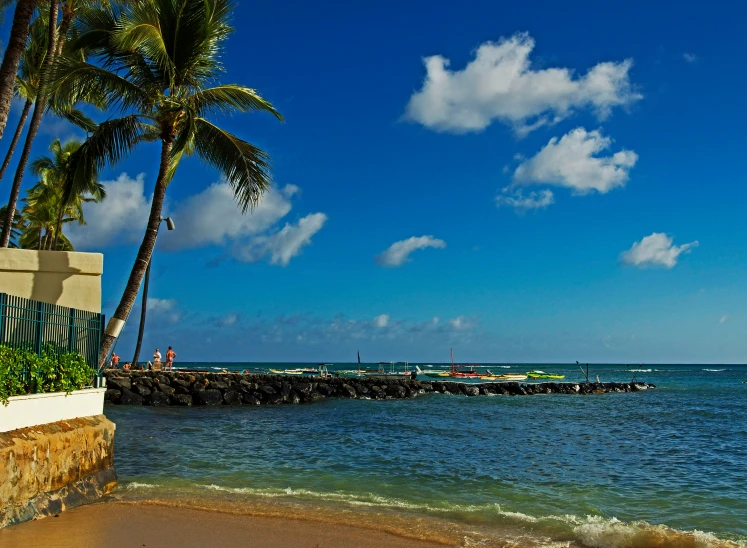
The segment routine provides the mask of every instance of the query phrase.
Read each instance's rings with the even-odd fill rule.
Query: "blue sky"
[[[225,81],[254,86],[285,115],[286,124],[258,114],[219,120],[223,126],[269,151],[273,159],[275,188],[252,215],[241,218],[216,173],[191,158],[183,162],[168,192],[167,212],[174,217],[178,230],[161,232],[153,266],[145,350],[173,345],[182,360],[243,361],[353,361],[359,349],[364,360],[448,361],[453,346],[458,360],[484,362],[747,362],[747,239],[743,163],[747,122],[744,23],[747,9],[734,2],[631,2],[623,5],[594,2],[466,3],[426,2],[312,5],[305,2],[239,3],[234,16],[235,33],[227,44]],[[158,148],[145,145],[126,161],[104,173],[111,197],[86,212],[90,225],[70,233],[77,248],[106,254],[103,293],[107,316],[120,298],[145,223],[158,162]],[[50,118],[35,146],[35,156],[43,152],[53,136],[75,136],[75,129]],[[117,349],[125,358],[131,354],[139,309],[135,309]]]

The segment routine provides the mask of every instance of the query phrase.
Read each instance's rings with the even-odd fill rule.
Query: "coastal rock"
[[[315,388],[316,391],[325,396],[328,396],[332,394],[333,390],[328,384],[321,382],[323,383],[318,383]]]
[[[277,392],[275,388],[269,385],[262,385],[260,388],[260,392],[266,396],[274,396],[278,393]]]
[[[241,396],[240,392],[232,390],[228,390],[223,396],[223,400],[226,404],[231,405],[241,405]]]
[[[249,405],[260,405],[261,403],[260,399],[255,396],[252,394],[246,394],[246,393],[241,395],[242,401],[244,404]]]
[[[396,398],[403,398],[407,395],[407,391],[403,386],[395,385],[391,385],[386,388],[386,394],[391,397]]]
[[[105,399],[115,404],[119,403],[121,396],[122,392],[119,390],[110,388],[106,390]]]
[[[341,395],[348,398],[356,398],[357,394],[356,390],[351,385],[347,384],[343,384],[340,388]]]
[[[163,392],[159,391],[154,391],[144,400],[148,405],[155,406],[166,406],[170,404],[170,399],[168,395]]]
[[[477,396],[481,393],[480,392],[479,388],[475,386],[467,386],[465,389],[465,394],[468,396]]]
[[[217,381],[213,381],[211,380],[208,385],[209,389],[219,390],[224,391],[228,389],[228,384],[224,382]]]
[[[124,388],[123,387],[119,403],[123,405],[142,405],[143,401],[143,396],[139,395],[128,389]]]
[[[146,397],[150,395],[151,391],[151,390],[144,386],[139,384],[134,384],[132,387],[132,391],[140,395],[145,398]]]
[[[172,405],[183,406],[191,406],[193,403],[193,399],[191,395],[187,394],[176,394],[171,397],[171,401]]]
[[[204,405],[210,405],[208,406],[220,405],[223,401],[223,397],[222,393],[218,390],[214,389],[210,389],[206,390],[198,391],[195,395],[195,400],[197,404]]]
[[[158,385],[158,390],[163,393],[170,396],[171,395],[175,394],[176,390],[172,387],[168,385],[162,384]]]
[[[107,379],[107,384],[112,388],[121,390],[124,389],[131,390],[131,381],[129,377],[112,377],[111,379]]]

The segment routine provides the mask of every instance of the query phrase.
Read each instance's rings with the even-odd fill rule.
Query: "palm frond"
[[[90,189],[93,182],[97,180],[97,174],[106,165],[115,164],[132,149],[145,133],[157,131],[153,126],[141,120],[141,116],[135,114],[101,123],[79,148],[70,156],[70,169],[64,185],[63,201],[67,203],[71,195],[92,193]]]
[[[255,207],[264,192],[269,189],[271,181],[270,174],[269,156],[259,148],[219,128],[213,124],[202,118],[196,118],[195,123],[196,129],[194,139],[195,149],[202,159],[216,168],[224,175],[234,191],[234,197],[243,212]]]
[[[123,109],[138,109],[149,103],[149,97],[147,92],[131,81],[101,67],[66,57],[60,57],[56,63],[53,71],[50,86],[51,93],[55,95],[57,107],[63,110],[74,107],[79,101],[85,101],[92,96],[101,98],[107,106],[119,106]]]
[[[204,116],[209,113],[231,114],[235,112],[264,111],[268,112],[282,122],[283,118],[270,102],[266,100],[254,89],[234,84],[227,84],[213,87],[196,92],[189,98],[189,102],[194,106],[200,116]]]

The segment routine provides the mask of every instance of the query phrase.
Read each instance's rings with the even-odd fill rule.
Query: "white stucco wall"
[[[103,270],[103,254],[89,253],[8,249],[0,249],[0,292],[53,304],[99,313],[101,312],[101,278]]]
[[[0,432],[6,432],[22,428],[82,417],[94,416],[103,414],[105,388],[92,388],[72,392],[68,395],[59,392],[11,397],[7,406],[0,405]]]

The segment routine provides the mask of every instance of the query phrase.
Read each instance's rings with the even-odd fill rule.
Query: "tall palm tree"
[[[21,57],[25,49],[31,20],[36,7],[37,0],[18,0],[15,11],[9,40],[0,69],[0,138],[2,138],[7,121],[15,85],[15,80]]]
[[[235,198],[243,212],[254,206],[270,186],[269,157],[264,151],[219,127],[209,119],[211,115],[265,110],[281,121],[281,115],[253,89],[238,85],[217,83],[223,69],[219,58],[224,42],[232,30],[227,21],[234,7],[229,0],[152,0],[89,13],[80,19],[80,37],[75,41],[99,62],[99,66],[61,57],[57,66],[53,90],[73,103],[96,90],[105,92],[112,107],[118,107],[124,116],[100,124],[74,156],[75,174],[69,180],[70,193],[90,179],[90,174],[103,165],[116,163],[141,141],[160,141],[161,147],[159,166],[147,228],[121,300],[102,338],[100,362],[105,360],[114,341],[129,315],[154,248],[167,186],[172,179],[183,154],[195,153],[205,162],[218,169],[232,186]]]
[[[38,90],[41,67],[46,54],[48,33],[46,18],[40,14],[31,25],[30,34],[30,39],[21,59],[18,76],[16,78],[16,95],[25,100],[24,106],[15,132],[0,170],[0,181],[3,178],[24,128],[30,109],[36,98]]]
[[[73,169],[71,161],[72,156],[82,145],[81,141],[71,140],[62,145],[59,139],[55,139],[49,147],[52,156],[42,156],[31,163],[31,172],[40,177],[39,182],[29,190],[23,214],[26,219],[30,221],[29,214],[35,214],[38,222],[34,224],[44,230],[44,236],[40,243],[39,249],[59,249],[58,240],[63,237],[62,230],[63,224],[74,222],[85,224],[83,213],[83,203],[98,202],[106,197],[105,187],[98,181],[97,173],[93,173],[85,188],[81,188],[72,196],[65,196],[65,184]],[[23,247],[29,247],[26,242],[31,241],[27,238],[22,240]]]
[[[12,186],[6,212],[6,218],[0,238],[0,247],[7,247],[9,242],[9,230],[16,208],[23,177],[31,151],[31,147],[40,127],[42,116],[47,104],[46,83],[50,70],[53,66],[57,42],[57,28],[59,0],[50,0],[48,24],[48,34],[47,51],[41,69],[41,73],[37,96],[23,149],[18,164]]]

